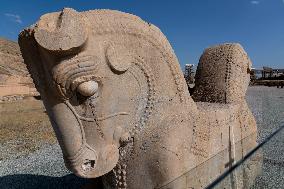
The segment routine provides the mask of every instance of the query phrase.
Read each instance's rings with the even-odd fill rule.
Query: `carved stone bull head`
[[[36,70],[31,72],[36,82],[40,82],[37,85],[42,96],[59,141],[62,148],[67,167],[78,175],[85,177],[97,177],[105,174],[111,170],[117,164],[119,156],[119,152],[118,148],[131,140],[128,127],[130,128],[131,116],[135,111],[135,103],[137,92],[137,88],[130,86],[135,84],[131,82],[125,86],[126,81],[122,74],[129,68],[133,61],[130,52],[121,44],[117,44],[110,39],[100,39],[100,36],[93,36],[92,31],[88,28],[86,18],[72,9],[65,9],[59,13],[53,13],[42,16],[37,24],[31,32],[25,31],[23,35],[30,35],[32,45],[30,46],[21,41],[26,39],[21,38],[19,43],[24,45],[23,53],[31,60],[29,67]],[[32,49],[37,54],[27,55],[24,51]]]
[[[250,62],[241,46],[234,44],[227,44],[205,51],[198,69],[197,86],[194,96],[195,100],[207,102],[198,104],[194,102],[190,96],[176,57],[168,41],[158,28],[133,15],[109,10],[98,10],[79,13],[72,9],[67,8],[59,12],[43,15],[37,23],[21,33],[19,37],[19,42],[24,59],[44,102],[46,108],[61,147],[67,167],[77,175],[82,177],[93,178],[105,175],[103,181],[106,188],[143,188],[158,188],[212,157],[228,146],[228,139],[238,141],[252,133],[256,132],[255,122],[245,103],[244,97],[249,78],[247,71],[250,67]],[[221,169],[203,178],[212,178],[224,171],[223,164],[228,160],[219,161]],[[230,115],[235,121],[232,125],[238,134],[233,136],[228,128]],[[256,144],[255,141],[245,147],[241,147],[243,153]],[[172,188],[191,187],[182,182]],[[208,102],[221,103],[219,107]],[[203,180],[203,185],[209,181]],[[209,147],[214,144],[214,148]]]

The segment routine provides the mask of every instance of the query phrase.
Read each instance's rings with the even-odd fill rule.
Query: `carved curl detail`
[[[128,70],[128,69],[131,65],[133,61],[133,56],[126,47],[116,44],[110,44],[107,49],[106,54],[108,61],[108,62],[110,66],[115,72],[122,73]]]

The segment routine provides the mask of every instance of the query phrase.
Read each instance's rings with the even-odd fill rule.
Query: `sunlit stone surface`
[[[78,13],[72,9],[64,9],[60,12],[43,15],[37,23],[19,34],[19,42],[23,56],[36,85],[42,97],[62,150],[67,168],[82,177],[102,179],[105,188],[125,188],[138,189],[167,187],[176,189],[205,187],[242,157],[256,145],[256,124],[244,98],[248,86],[251,63],[243,48],[238,44],[224,44],[206,49],[201,57],[197,72],[195,90],[191,98],[177,59],[168,41],[158,28],[133,15],[111,10],[97,10]],[[258,171],[259,164],[253,163],[251,167],[243,172],[253,181]],[[187,172],[191,172],[187,177],[179,177]],[[242,188],[241,182],[238,187]]]

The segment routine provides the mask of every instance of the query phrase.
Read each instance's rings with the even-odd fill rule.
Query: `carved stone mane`
[[[249,144],[237,148],[236,143],[247,137],[256,133],[255,121],[244,100],[249,79],[250,59],[239,44],[226,44],[207,49],[201,58],[197,73],[196,88],[193,97],[198,103],[194,102],[190,95],[177,59],[168,41],[158,28],[134,15],[111,10],[97,10],[78,13],[74,10],[67,8],[59,12],[43,15],[37,23],[19,34],[19,43],[26,64],[42,97],[52,124],[63,152],[66,166],[78,176],[92,178],[101,176],[105,188],[160,188],[186,172],[202,164],[225,149],[224,160],[219,162],[219,168],[211,172],[198,183],[186,178],[172,184],[170,188],[202,187],[210,182],[225,170],[224,165],[227,161],[227,155],[232,153],[225,150],[233,145],[235,161],[256,145],[255,136]],[[209,162],[208,167],[217,163]]]

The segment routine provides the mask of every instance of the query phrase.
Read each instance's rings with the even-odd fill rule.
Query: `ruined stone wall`
[[[23,96],[32,96],[36,95],[34,89],[26,85],[19,85],[21,84],[15,85],[1,85],[0,83],[0,97],[15,95],[18,96],[22,95]]]

